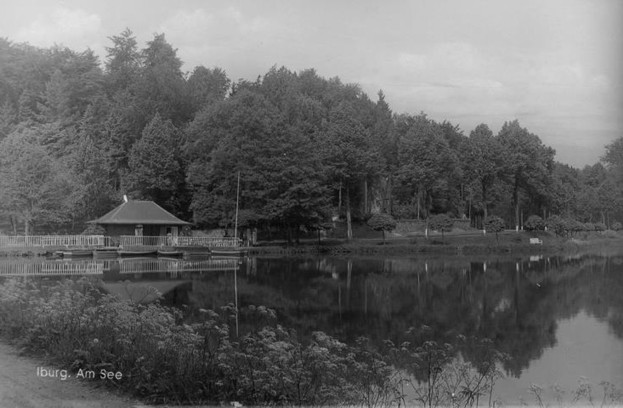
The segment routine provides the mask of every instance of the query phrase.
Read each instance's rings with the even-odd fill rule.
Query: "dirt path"
[[[76,378],[69,378],[62,380],[59,372],[57,377],[43,377],[38,374],[38,367],[54,368],[28,358],[19,356],[15,348],[4,344],[0,343],[0,407],[5,408],[124,408],[137,408],[146,406],[101,389],[97,389]]]

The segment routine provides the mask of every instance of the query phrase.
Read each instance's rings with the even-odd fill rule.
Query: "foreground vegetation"
[[[235,401],[248,405],[361,405],[369,407],[412,404],[422,406],[458,406],[499,405],[495,392],[495,383],[503,374],[498,368],[507,356],[495,350],[490,341],[458,336],[454,344],[441,344],[431,340],[431,328],[426,326],[408,329],[404,343],[397,345],[387,341],[383,350],[375,350],[366,338],[361,338],[353,345],[347,345],[322,332],[314,332],[309,339],[300,339],[295,332],[277,324],[275,312],[269,308],[249,306],[238,313],[233,305],[225,306],[216,311],[201,309],[196,316],[157,304],[143,305],[129,303],[100,292],[95,284],[83,278],[76,281],[68,280],[45,286],[17,279],[7,280],[0,286],[0,324],[2,336],[34,354],[44,354],[50,364],[74,374],[85,371],[121,373],[122,377],[105,382],[151,402],[210,404]],[[593,385],[584,381],[573,395],[574,402],[591,402],[598,397]],[[623,393],[612,384],[603,383],[602,405],[623,402]],[[534,384],[532,390],[536,402],[542,402],[547,391]],[[463,359],[458,352],[459,347],[473,358],[474,362]],[[239,334],[236,316],[241,322]]]

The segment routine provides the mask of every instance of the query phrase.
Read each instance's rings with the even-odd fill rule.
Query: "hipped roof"
[[[88,222],[98,224],[130,224],[134,225],[139,224],[174,225],[189,225],[190,223],[179,219],[152,201],[132,200],[123,203],[100,218]]]

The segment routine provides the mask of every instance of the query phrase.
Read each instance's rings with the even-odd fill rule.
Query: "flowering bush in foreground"
[[[245,317],[259,323],[248,333],[236,339],[231,328],[237,310],[230,304],[216,311],[202,309],[195,324],[184,324],[180,310],[162,306],[157,303],[147,305],[133,304],[100,292],[94,284],[83,279],[76,281],[64,281],[54,286],[39,288],[32,283],[9,279],[0,286],[0,320],[3,336],[15,341],[28,351],[45,353],[52,363],[73,371],[90,370],[98,373],[102,369],[123,373],[122,380],[112,380],[119,386],[151,402],[216,403],[223,401],[237,401],[247,404],[295,404],[316,405],[358,403],[376,392],[377,386],[387,388],[384,383],[393,380],[387,369],[379,373],[375,384],[367,384],[367,392],[362,394],[359,378],[376,367],[387,367],[379,355],[362,363],[355,360],[356,350],[321,332],[315,332],[307,345],[299,342],[295,333],[276,324],[274,311],[263,307],[250,307],[244,310]]]

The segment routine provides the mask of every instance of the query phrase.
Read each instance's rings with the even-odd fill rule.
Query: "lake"
[[[214,309],[232,302],[240,306],[263,305],[275,309],[283,326],[295,328],[303,339],[318,329],[349,343],[364,335],[380,349],[387,338],[398,344],[406,339],[405,332],[411,327],[427,327],[435,341],[455,344],[458,336],[490,338],[494,348],[510,356],[499,366],[505,376],[497,380],[493,397],[505,404],[535,404],[537,392],[545,401],[572,400],[576,392],[580,402],[589,402],[589,397],[600,403],[603,393],[601,382],[606,381],[623,390],[623,258],[622,254],[595,255],[508,257],[329,257],[315,256],[279,257],[160,259],[155,258],[59,261],[36,258],[20,259],[0,258],[0,276],[18,275],[48,283],[66,276],[85,276],[98,282],[104,290],[135,302],[149,302],[155,299],[153,288],[163,294],[162,303],[187,309],[189,318],[200,309]],[[466,359],[475,358],[459,346],[457,354]],[[243,332],[246,322],[240,321]]]

